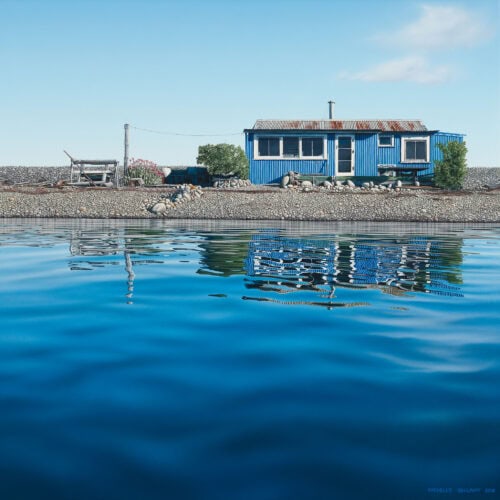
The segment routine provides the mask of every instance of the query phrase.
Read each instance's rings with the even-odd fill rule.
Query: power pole
[[[124,135],[124,182],[128,173],[129,155],[129,124],[125,124],[124,127],[125,134]]]

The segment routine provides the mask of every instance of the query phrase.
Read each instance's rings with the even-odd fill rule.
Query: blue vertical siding
[[[440,132],[424,133],[394,133],[394,147],[378,147],[378,133],[355,133],[355,163],[354,176],[374,176],[378,175],[377,165],[382,164],[391,164],[399,166],[406,166],[410,164],[401,162],[401,138],[410,136],[423,137],[430,136],[430,162],[418,165],[427,166],[427,169],[418,174],[425,175],[434,173],[435,160],[442,160],[442,154],[436,145],[446,144],[452,141],[463,142],[463,135]],[[250,166],[250,181],[255,184],[279,183],[281,178],[291,170],[305,174],[318,173],[334,176],[336,171],[335,158],[335,145],[336,133],[327,133],[327,159],[323,160],[254,160],[254,133],[246,133],[245,147]],[[339,133],[341,135],[348,134],[348,131]]]
[[[250,171],[250,175],[252,170],[253,152],[253,148],[254,134],[250,133],[246,133],[248,134],[245,134],[245,152],[247,157],[249,161]]]
[[[399,166],[406,166],[411,165],[408,163],[401,163],[401,153],[402,137],[409,137],[413,135],[417,137],[428,137],[429,133],[410,134],[412,133],[404,133],[402,134],[394,134],[394,147],[378,147],[378,141],[377,144],[377,165],[382,164],[389,164]],[[431,167],[430,163],[419,164],[419,165]]]
[[[455,141],[461,143],[464,141],[464,136],[460,134],[447,133],[443,132],[439,132],[432,135],[430,139],[430,159],[432,163],[432,168],[428,171],[423,172],[423,174],[428,173],[433,173],[435,165],[435,160],[443,160],[443,154],[437,146],[439,144],[447,144],[450,142]]]
[[[252,160],[251,164],[252,166],[250,175],[250,179],[253,184],[258,184],[279,183],[282,177],[290,171],[298,172],[305,174],[319,173],[325,175],[329,175],[327,172],[327,160]]]
[[[355,161],[354,176],[374,176],[378,175],[377,166],[377,133],[365,133],[361,134],[357,133],[355,136]]]
[[[335,134],[327,134],[327,144],[328,166],[328,175],[333,176],[335,175]]]
[[[376,161],[377,165],[382,164],[389,164],[393,165],[400,164],[401,154],[401,137],[395,134],[394,139],[394,147],[378,147],[378,137],[377,140],[377,148]]]
[[[323,160],[259,160],[254,160],[254,134],[248,132],[245,143],[245,148],[250,166],[250,181],[254,184],[260,184],[279,183],[282,177],[290,171],[299,172],[303,174],[319,173],[325,175],[333,175],[334,150],[330,152],[330,136],[327,140],[327,154],[328,158]]]
[[[426,175],[434,173],[435,161],[442,159],[442,152],[438,149],[437,144],[446,144],[451,141],[463,142],[463,135],[459,134],[455,134],[440,132],[436,133],[422,133],[414,134],[406,133],[394,134],[394,147],[377,147],[377,164],[393,164],[399,166],[404,166],[410,164],[401,162],[401,151],[402,137],[414,136],[419,137],[426,137],[430,136],[430,162],[428,163],[418,164],[429,167],[417,175]]]
[[[432,163],[420,163],[416,164],[404,163],[401,162],[401,153],[402,137],[409,137],[413,136],[418,137],[429,137],[428,133],[423,132],[415,134],[409,133],[404,133],[394,134],[394,147],[379,147],[377,142],[377,165],[382,164],[389,164],[401,167],[415,165],[428,167],[427,170],[418,173],[418,175],[426,175],[433,172],[433,167]],[[430,145],[431,151],[431,159],[432,157],[432,141]]]

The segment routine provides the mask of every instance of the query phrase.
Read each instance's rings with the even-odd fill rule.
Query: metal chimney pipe
[[[329,119],[332,120],[334,119],[334,109],[335,101],[328,101],[329,107]]]

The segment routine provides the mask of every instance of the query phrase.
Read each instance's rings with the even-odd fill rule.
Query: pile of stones
[[[233,177],[233,178],[215,180],[213,183],[213,188],[239,188],[244,187],[252,185],[251,184],[250,180],[241,179]]]
[[[387,181],[376,184],[373,181],[365,182],[358,186],[350,179],[344,181],[340,180],[334,180],[330,181],[326,180],[317,185],[308,180],[301,180],[300,174],[294,172],[290,172],[286,175],[282,177],[281,183],[281,187],[287,189],[298,189],[306,192],[316,190],[348,191],[392,191],[390,190],[400,191],[403,187],[403,183],[399,180],[392,182],[387,182]],[[414,185],[419,186],[418,180]]]
[[[399,191],[404,188],[400,179],[394,182],[383,182],[376,185],[373,181],[363,182],[359,187],[352,180],[343,181],[337,180],[332,182],[326,181],[320,184],[319,189],[323,190],[344,191],[370,191],[374,192],[381,191]],[[420,185],[417,180],[415,185],[418,186]]]
[[[168,211],[176,208],[180,205],[194,200],[201,197],[203,195],[203,191],[201,187],[188,184],[183,184],[176,189],[172,194],[162,194],[159,199],[147,208],[150,212],[159,216],[165,216]]]

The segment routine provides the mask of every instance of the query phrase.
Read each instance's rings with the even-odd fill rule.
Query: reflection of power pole
[[[128,292],[126,295],[127,299],[127,304],[133,304],[132,300],[134,287],[134,282],[135,274],[133,270],[131,258],[129,252],[125,250],[124,252],[125,260],[125,265],[128,276],[127,284]]]
[[[124,137],[124,179],[125,179],[128,173],[129,155],[129,124],[125,124],[124,127],[125,132]]]

